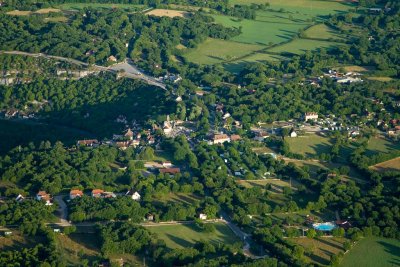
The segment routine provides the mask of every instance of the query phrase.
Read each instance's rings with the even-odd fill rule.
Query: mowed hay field
[[[191,51],[185,54],[185,58],[190,61],[200,64],[213,64],[222,62],[226,60],[229,60],[244,56],[250,53],[258,50],[263,49],[263,46],[251,44],[247,44],[217,39],[212,39],[210,38],[201,44],[200,44],[198,48]]]
[[[177,17],[185,17],[189,16],[190,13],[185,11],[172,10],[166,9],[154,9],[146,13],[148,15],[152,15],[160,17],[172,17],[170,18]]]
[[[220,244],[232,244],[236,242],[241,242],[230,229],[226,224],[220,223],[215,223],[214,225],[217,230],[213,233],[206,233],[197,228],[195,224],[176,225],[154,226],[145,227],[150,231],[157,234],[159,238],[164,240],[167,246],[171,248],[185,248],[193,246],[197,242],[201,240],[205,240],[211,242],[214,244],[222,243]]]
[[[289,145],[290,151],[294,153],[301,154],[308,157],[314,157],[319,155],[322,153],[329,153],[331,148],[332,144],[329,138],[315,134],[306,134],[308,135],[301,136],[294,138],[285,138]]]
[[[336,255],[341,252],[344,252],[343,245],[346,239],[342,238],[325,238],[321,237],[316,239],[304,238],[295,238],[289,239],[293,242],[304,247],[306,251],[310,251],[309,253],[305,253],[306,257],[312,262],[321,265],[329,265],[331,255]],[[362,265],[352,265],[355,266],[364,266]]]
[[[372,237],[361,239],[345,256],[340,266],[345,267],[361,266],[366,267],[381,267],[400,266],[400,240]]]
[[[369,168],[371,169],[379,172],[392,171],[396,171],[400,172],[400,157],[397,157],[397,158],[390,160],[374,165]]]
[[[6,13],[6,14],[14,16],[26,16],[31,14],[33,12],[29,11],[25,11],[13,10],[14,11],[10,11]]]
[[[15,10],[7,12],[6,14],[16,16],[25,16],[36,13],[37,14],[47,14],[52,12],[57,13],[61,11],[60,9],[52,8],[46,8],[44,9],[40,9],[36,11],[25,11]]]

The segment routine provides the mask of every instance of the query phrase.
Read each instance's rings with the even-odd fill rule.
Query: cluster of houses
[[[400,136],[400,120],[398,119],[393,119],[388,122],[390,123],[386,123],[382,121],[378,121],[378,125],[381,129],[386,131],[387,136],[391,138],[399,138]]]
[[[4,110],[4,118],[7,119],[12,119],[16,118],[23,119],[31,119],[35,118],[35,114],[34,113],[30,113],[22,111],[15,109]]]
[[[360,77],[362,74],[355,72],[353,72],[341,73],[335,70],[329,70],[328,73],[324,73],[323,77],[329,77],[333,79],[338,83],[344,84],[348,84],[356,82],[363,82],[363,81]]]
[[[91,197],[96,198],[114,198],[118,195],[112,192],[108,192],[101,189],[93,189],[90,194]],[[69,195],[69,199],[71,200],[82,197],[84,194],[82,190],[78,189],[71,189]],[[140,201],[141,197],[141,196],[138,192],[133,190],[130,190],[125,193],[125,196],[129,196],[131,199],[136,201]]]
[[[233,122],[233,126],[237,128],[242,128],[242,125],[240,121],[234,120],[229,112],[225,112],[224,109],[224,105],[222,104],[216,104],[215,107],[216,112],[222,114],[222,118],[224,121],[224,128],[229,128],[232,126],[228,122],[229,117],[231,119],[229,120]]]
[[[76,145],[79,147],[81,146],[90,147],[96,147],[102,144],[114,145],[115,146],[122,150],[124,150],[130,147],[135,147],[139,146],[140,142],[143,141],[147,144],[151,145],[155,143],[155,138],[150,131],[147,131],[135,133],[129,128],[122,135],[118,135],[114,134],[111,141],[104,141],[100,142],[99,140],[95,139],[90,139],[78,140]]]
[[[168,82],[177,83],[182,80],[182,77],[178,74],[167,74],[163,76],[161,76],[155,79],[157,80],[163,82],[161,81]]]

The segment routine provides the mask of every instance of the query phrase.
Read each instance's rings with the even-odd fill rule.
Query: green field
[[[400,142],[393,142],[383,138],[378,137],[374,137],[370,139],[369,138],[367,149],[367,155],[372,155],[378,153],[388,153],[393,152],[396,150],[400,150]]]
[[[295,138],[286,138],[290,148],[290,151],[294,153],[301,154],[308,157],[314,157],[319,155],[322,153],[329,153],[332,145],[329,138],[325,137],[315,134],[307,134],[309,135],[302,136]]]
[[[195,224],[177,225],[156,226],[148,227],[146,228],[150,231],[157,234],[159,238],[164,240],[167,246],[171,248],[183,248],[192,246],[198,241],[203,240],[211,242],[215,244],[221,243],[222,244],[232,244],[236,242],[240,242],[240,239],[237,238],[227,225],[220,223],[214,224],[216,228],[216,232],[212,233],[205,233],[198,229]]]
[[[220,15],[213,15],[216,22],[225,26],[237,28],[242,27],[242,33],[230,40],[243,43],[263,45],[266,46],[283,42],[288,41],[296,35],[300,29],[304,28],[310,24],[305,22],[297,22],[288,20],[288,18],[284,18],[276,17],[273,21],[269,22],[263,17],[264,20],[252,20],[244,19],[242,20],[232,17]],[[263,14],[270,14],[267,12],[263,12]]]
[[[238,73],[243,69],[246,64],[255,63],[259,63],[277,61],[281,61],[286,60],[289,58],[280,55],[274,54],[270,54],[267,52],[257,52],[253,54],[251,54],[241,59],[230,62],[224,63],[223,65],[226,70],[231,72],[234,73]]]
[[[323,39],[327,40],[331,39],[340,40],[344,41],[345,40],[341,34],[337,31],[330,27],[324,24],[318,24],[308,28],[305,32],[305,36],[308,38]]]
[[[354,6],[340,1],[310,0],[300,0],[286,1],[274,0],[270,1],[264,0],[231,0],[231,4],[271,3],[271,6],[265,10],[261,10],[257,11],[255,20],[243,19],[222,15],[212,15],[216,22],[227,27],[241,28],[242,33],[228,41],[216,40],[209,39],[204,43],[200,44],[197,49],[187,51],[185,57],[189,61],[200,64],[213,64],[222,63],[225,69],[234,73],[240,72],[246,64],[250,63],[272,61],[278,61],[287,60],[290,54],[301,54],[306,51],[310,51],[322,48],[327,49],[344,44],[340,42],[333,42],[332,40],[346,41],[346,37],[341,35],[336,31],[320,23],[307,29],[305,33],[305,37],[301,39],[295,38],[301,30],[305,29],[316,22],[324,22],[328,14],[341,13],[346,12]]]
[[[400,266],[400,240],[373,237],[375,238],[365,238],[358,242],[345,256],[340,266],[345,267],[361,266],[366,267],[379,267]]]
[[[335,13],[342,12],[354,7],[354,5],[347,3],[343,1],[327,0],[292,0],[288,1],[276,0],[230,0],[230,5],[241,4],[251,4],[253,3],[258,4],[269,3],[270,7],[268,8],[275,10],[284,9],[285,12],[289,12],[297,14],[310,15],[318,16],[319,15],[327,15]]]
[[[264,48],[261,45],[247,44],[210,38],[201,44],[200,44],[198,48],[189,52],[185,54],[185,58],[190,61],[200,64],[214,64],[244,56],[250,53]]]
[[[277,46],[273,48],[267,50],[268,52],[275,53],[286,53],[301,54],[307,52],[305,51],[310,51],[315,50],[321,48],[329,49],[339,45],[344,45],[340,43],[331,42],[327,41],[322,41],[307,39],[301,39],[297,38],[290,42],[282,45]]]

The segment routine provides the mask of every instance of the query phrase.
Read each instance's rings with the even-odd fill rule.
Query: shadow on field
[[[167,237],[178,245],[179,245],[185,248],[188,247],[194,246],[192,245],[194,244],[186,240],[176,236],[170,234],[166,234]]]
[[[398,257],[399,254],[400,256],[400,246],[398,246],[388,243],[384,241],[378,241],[377,243],[383,246],[386,252],[390,254],[393,258],[390,259],[389,263],[394,265],[395,266],[399,266],[400,264],[400,260],[393,257]]]

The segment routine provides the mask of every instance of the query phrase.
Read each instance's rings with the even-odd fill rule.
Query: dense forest
[[[179,55],[179,49],[175,48],[180,44],[191,49],[209,37],[227,39],[240,33],[238,29],[230,29],[214,23],[211,17],[196,13],[189,19],[179,18],[161,18],[138,13],[128,15],[122,11],[114,10],[108,11],[86,10],[73,15],[70,23],[51,23],[43,24],[41,15],[22,17],[10,16],[4,13],[0,14],[1,20],[0,41],[2,50],[17,50],[35,53],[39,52],[83,60],[89,63],[109,64],[108,59],[112,55],[120,61],[128,57],[132,59],[143,68],[157,75],[162,74],[165,69],[173,71],[178,68],[177,63],[171,60],[171,55]]]

